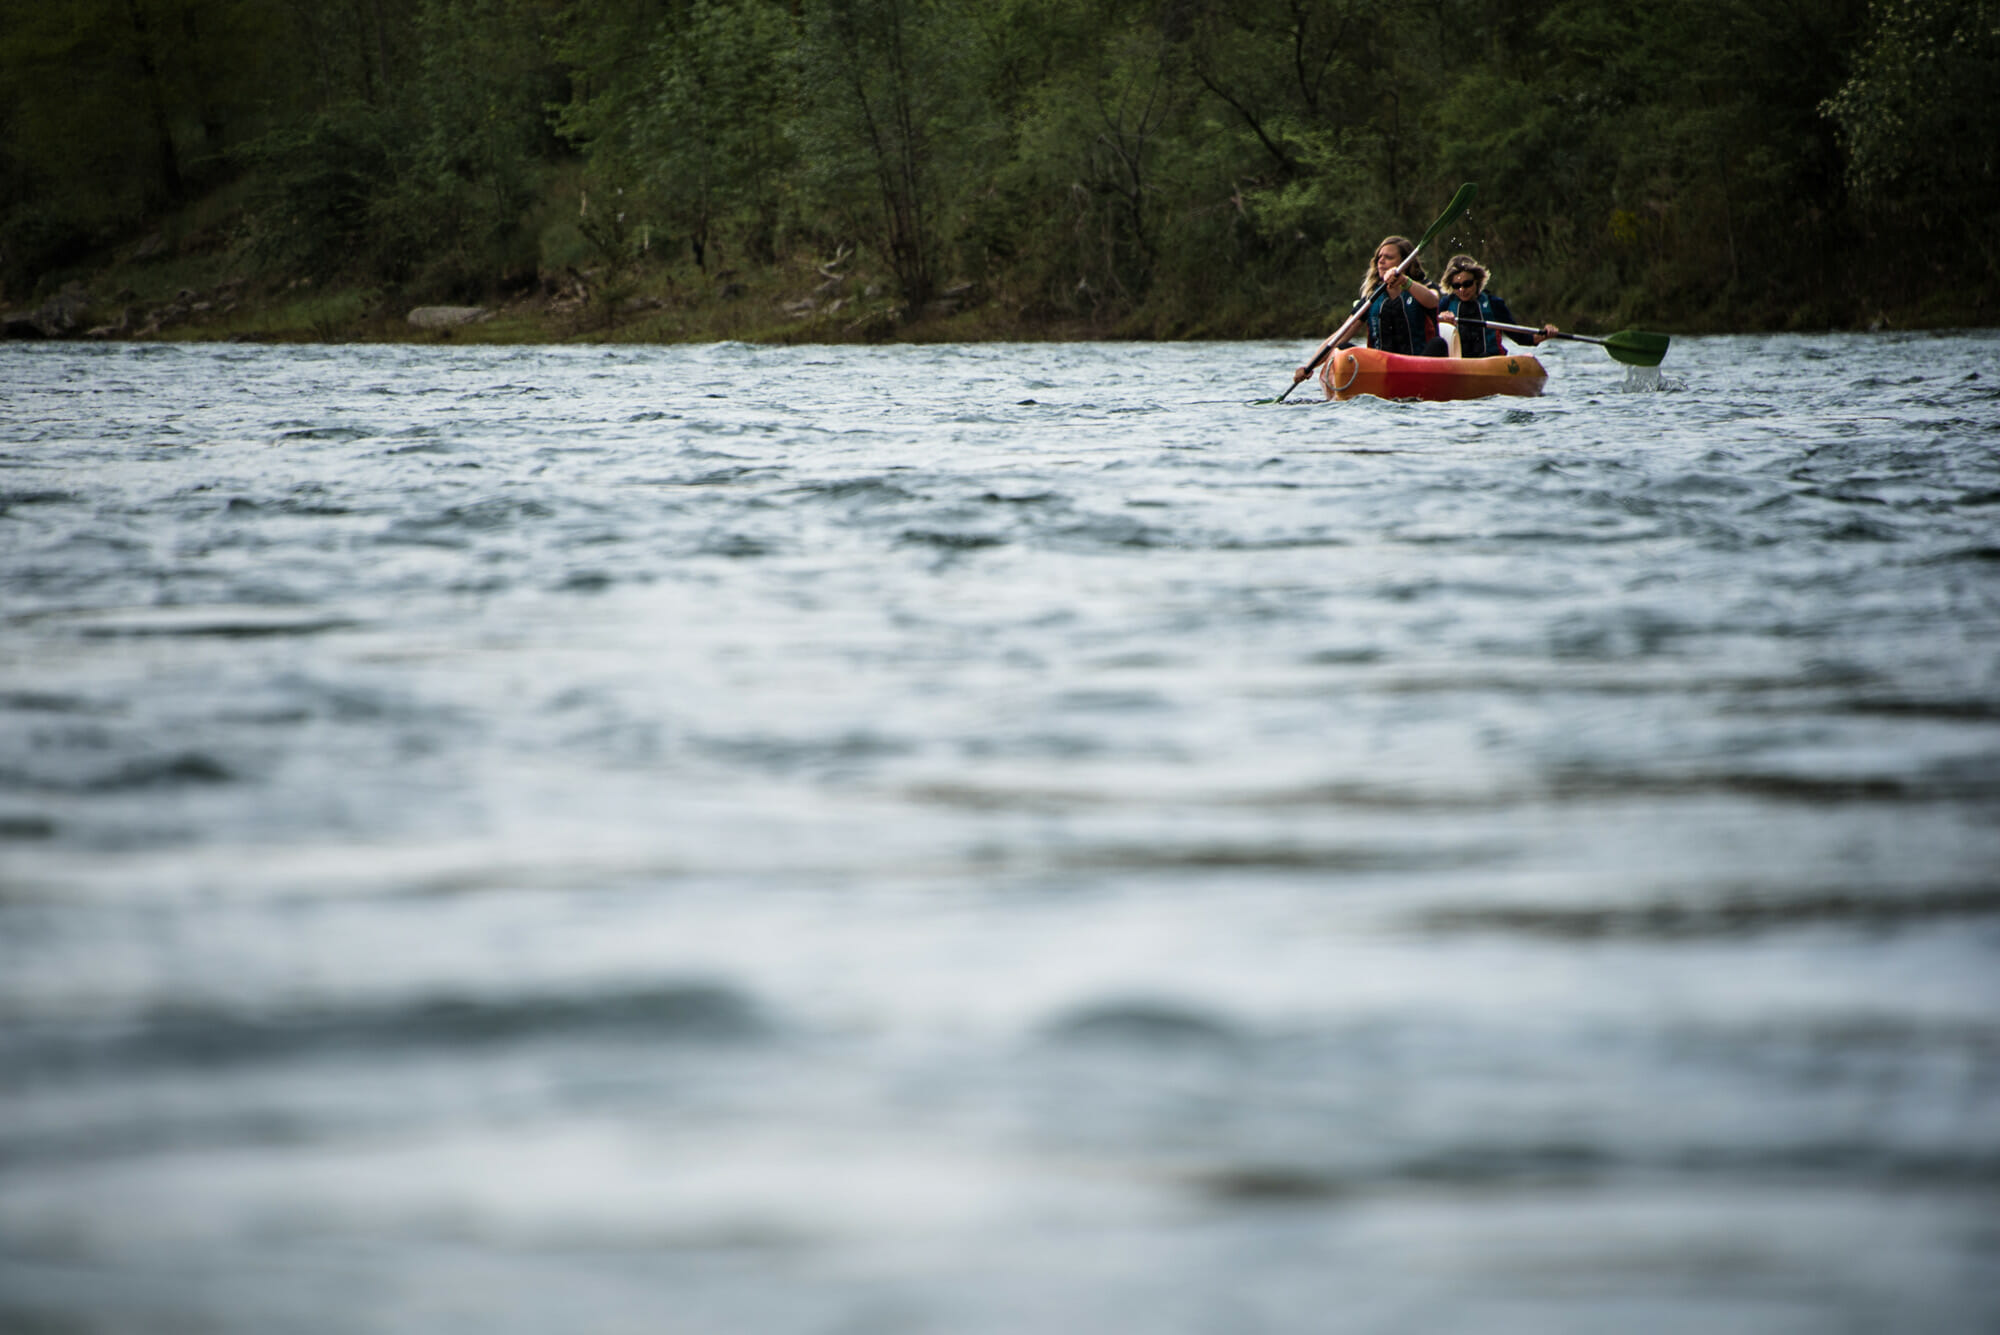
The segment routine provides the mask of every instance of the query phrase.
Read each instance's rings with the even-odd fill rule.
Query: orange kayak
[[[1390,399],[1455,400],[1501,395],[1530,397],[1542,394],[1547,372],[1535,358],[1522,352],[1482,358],[1423,357],[1388,353],[1366,348],[1348,348],[1335,351],[1324,360],[1319,376],[1327,398],[1345,400],[1364,394]]]

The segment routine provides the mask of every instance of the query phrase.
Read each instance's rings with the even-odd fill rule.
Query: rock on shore
[[[408,324],[416,328],[429,330],[444,329],[493,318],[494,312],[484,307],[476,306],[426,306],[412,309],[406,316]]]
[[[8,338],[60,338],[70,336],[76,329],[84,312],[90,306],[90,297],[81,283],[72,281],[31,312],[6,314],[0,328]]]

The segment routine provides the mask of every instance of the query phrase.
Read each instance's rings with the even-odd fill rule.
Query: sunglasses
[[[1478,279],[1469,277],[1450,282],[1449,286],[1454,290],[1471,288],[1475,290],[1478,286]]]

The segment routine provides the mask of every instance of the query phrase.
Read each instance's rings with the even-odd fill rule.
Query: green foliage
[[[1985,108],[2000,77],[2000,0],[1874,0],[1869,9],[1869,31],[1851,78],[1824,104],[1847,150],[1846,179],[1871,219],[1927,247],[1958,247],[1977,263],[1980,286],[2000,275],[2000,242],[1992,234],[1991,222],[2000,212],[2000,144]]]
[[[928,303],[953,263],[958,223],[954,202],[967,197],[989,178],[1000,135],[975,59],[978,45],[961,41],[966,0],[818,0],[806,8],[798,43],[800,101],[805,112],[791,128],[806,205],[822,219],[821,231],[857,240],[885,263],[912,312]]]
[[[246,210],[250,255],[266,269],[322,278],[396,254],[406,237],[384,236],[377,227],[378,202],[392,190],[396,176],[394,118],[358,102],[331,107],[302,122],[276,130],[237,149],[237,156],[249,169],[253,184]]]
[[[1345,302],[1377,238],[1421,226],[1461,180],[1480,182],[1480,206],[1434,248],[1471,251],[1495,268],[1516,309],[1547,319],[1725,326],[1853,320],[1889,297],[1916,309],[1968,267],[1982,280],[2000,263],[2000,146],[1980,112],[2000,70],[2000,0],[1660,0],[1644,7],[1621,0],[1443,0],[1392,8],[1351,0],[325,0],[0,0],[0,282],[16,298],[236,176],[240,242],[268,274],[471,299],[530,282],[537,267],[594,269],[597,294],[652,284],[687,256],[708,290],[751,281],[768,314],[802,294],[775,291],[815,261],[847,254],[906,319],[987,299],[1025,319],[1130,333],[1307,332]],[[1801,294],[1806,267],[1844,280]],[[1914,244],[1932,268],[1883,262]]]
[[[1745,309],[1779,309],[1796,299],[1788,270],[1762,260],[1777,238],[1819,253],[1807,262],[1833,264],[1838,178],[1831,135],[1814,109],[1839,76],[1838,52],[1856,20],[1852,0],[1743,7],[1732,0],[1683,0],[1647,7],[1605,5],[1598,0],[1561,0],[1543,12],[1528,40],[1501,30],[1464,45],[1508,51],[1505,61],[1477,60],[1456,74],[1435,105],[1439,158],[1453,175],[1481,181],[1473,246],[1512,283],[1524,270],[1531,303],[1594,310],[1619,320],[1643,319],[1663,305],[1705,321],[1739,323]],[[1801,213],[1823,223],[1801,234]]]
[[[1020,172],[1055,209],[1043,253],[1059,260],[1061,278],[1073,281],[1073,296],[1094,313],[1136,307],[1146,296],[1161,258],[1161,230],[1167,226],[1166,165],[1170,131],[1187,108],[1190,92],[1175,50],[1156,33],[1130,26],[1106,38],[1097,60],[1048,81],[1036,92],[1023,119]]]
[[[773,261],[784,193],[782,175],[793,155],[785,133],[794,96],[791,28],[787,10],[767,0],[692,0],[677,21],[653,43],[649,96],[627,112],[626,140],[632,147],[635,180],[668,230],[687,237],[697,266],[707,268],[710,251],[725,233],[747,257],[764,264]]]
[[[321,64],[325,87],[345,89],[345,94],[238,147],[233,156],[255,180],[246,209],[251,255],[269,270],[323,277],[339,274],[411,284],[432,295],[473,298],[513,271],[535,268],[535,244],[521,222],[540,188],[541,163],[558,151],[543,109],[561,83],[541,35],[533,0],[424,0],[408,13],[406,30],[373,23],[374,10],[336,8],[317,13],[305,31],[318,41],[345,16],[348,35],[367,38],[355,60]],[[399,32],[413,49],[392,54],[391,31]]]

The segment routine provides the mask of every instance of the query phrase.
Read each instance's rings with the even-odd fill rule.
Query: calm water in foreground
[[[2000,333],[1943,336],[1677,339],[1656,385],[1581,344],[1548,348],[1549,396],[1455,405],[1268,403],[1308,345],[511,349],[14,345],[0,348],[0,1327],[10,1331],[346,1335],[1438,1332],[1953,1332],[2000,1329]]]

